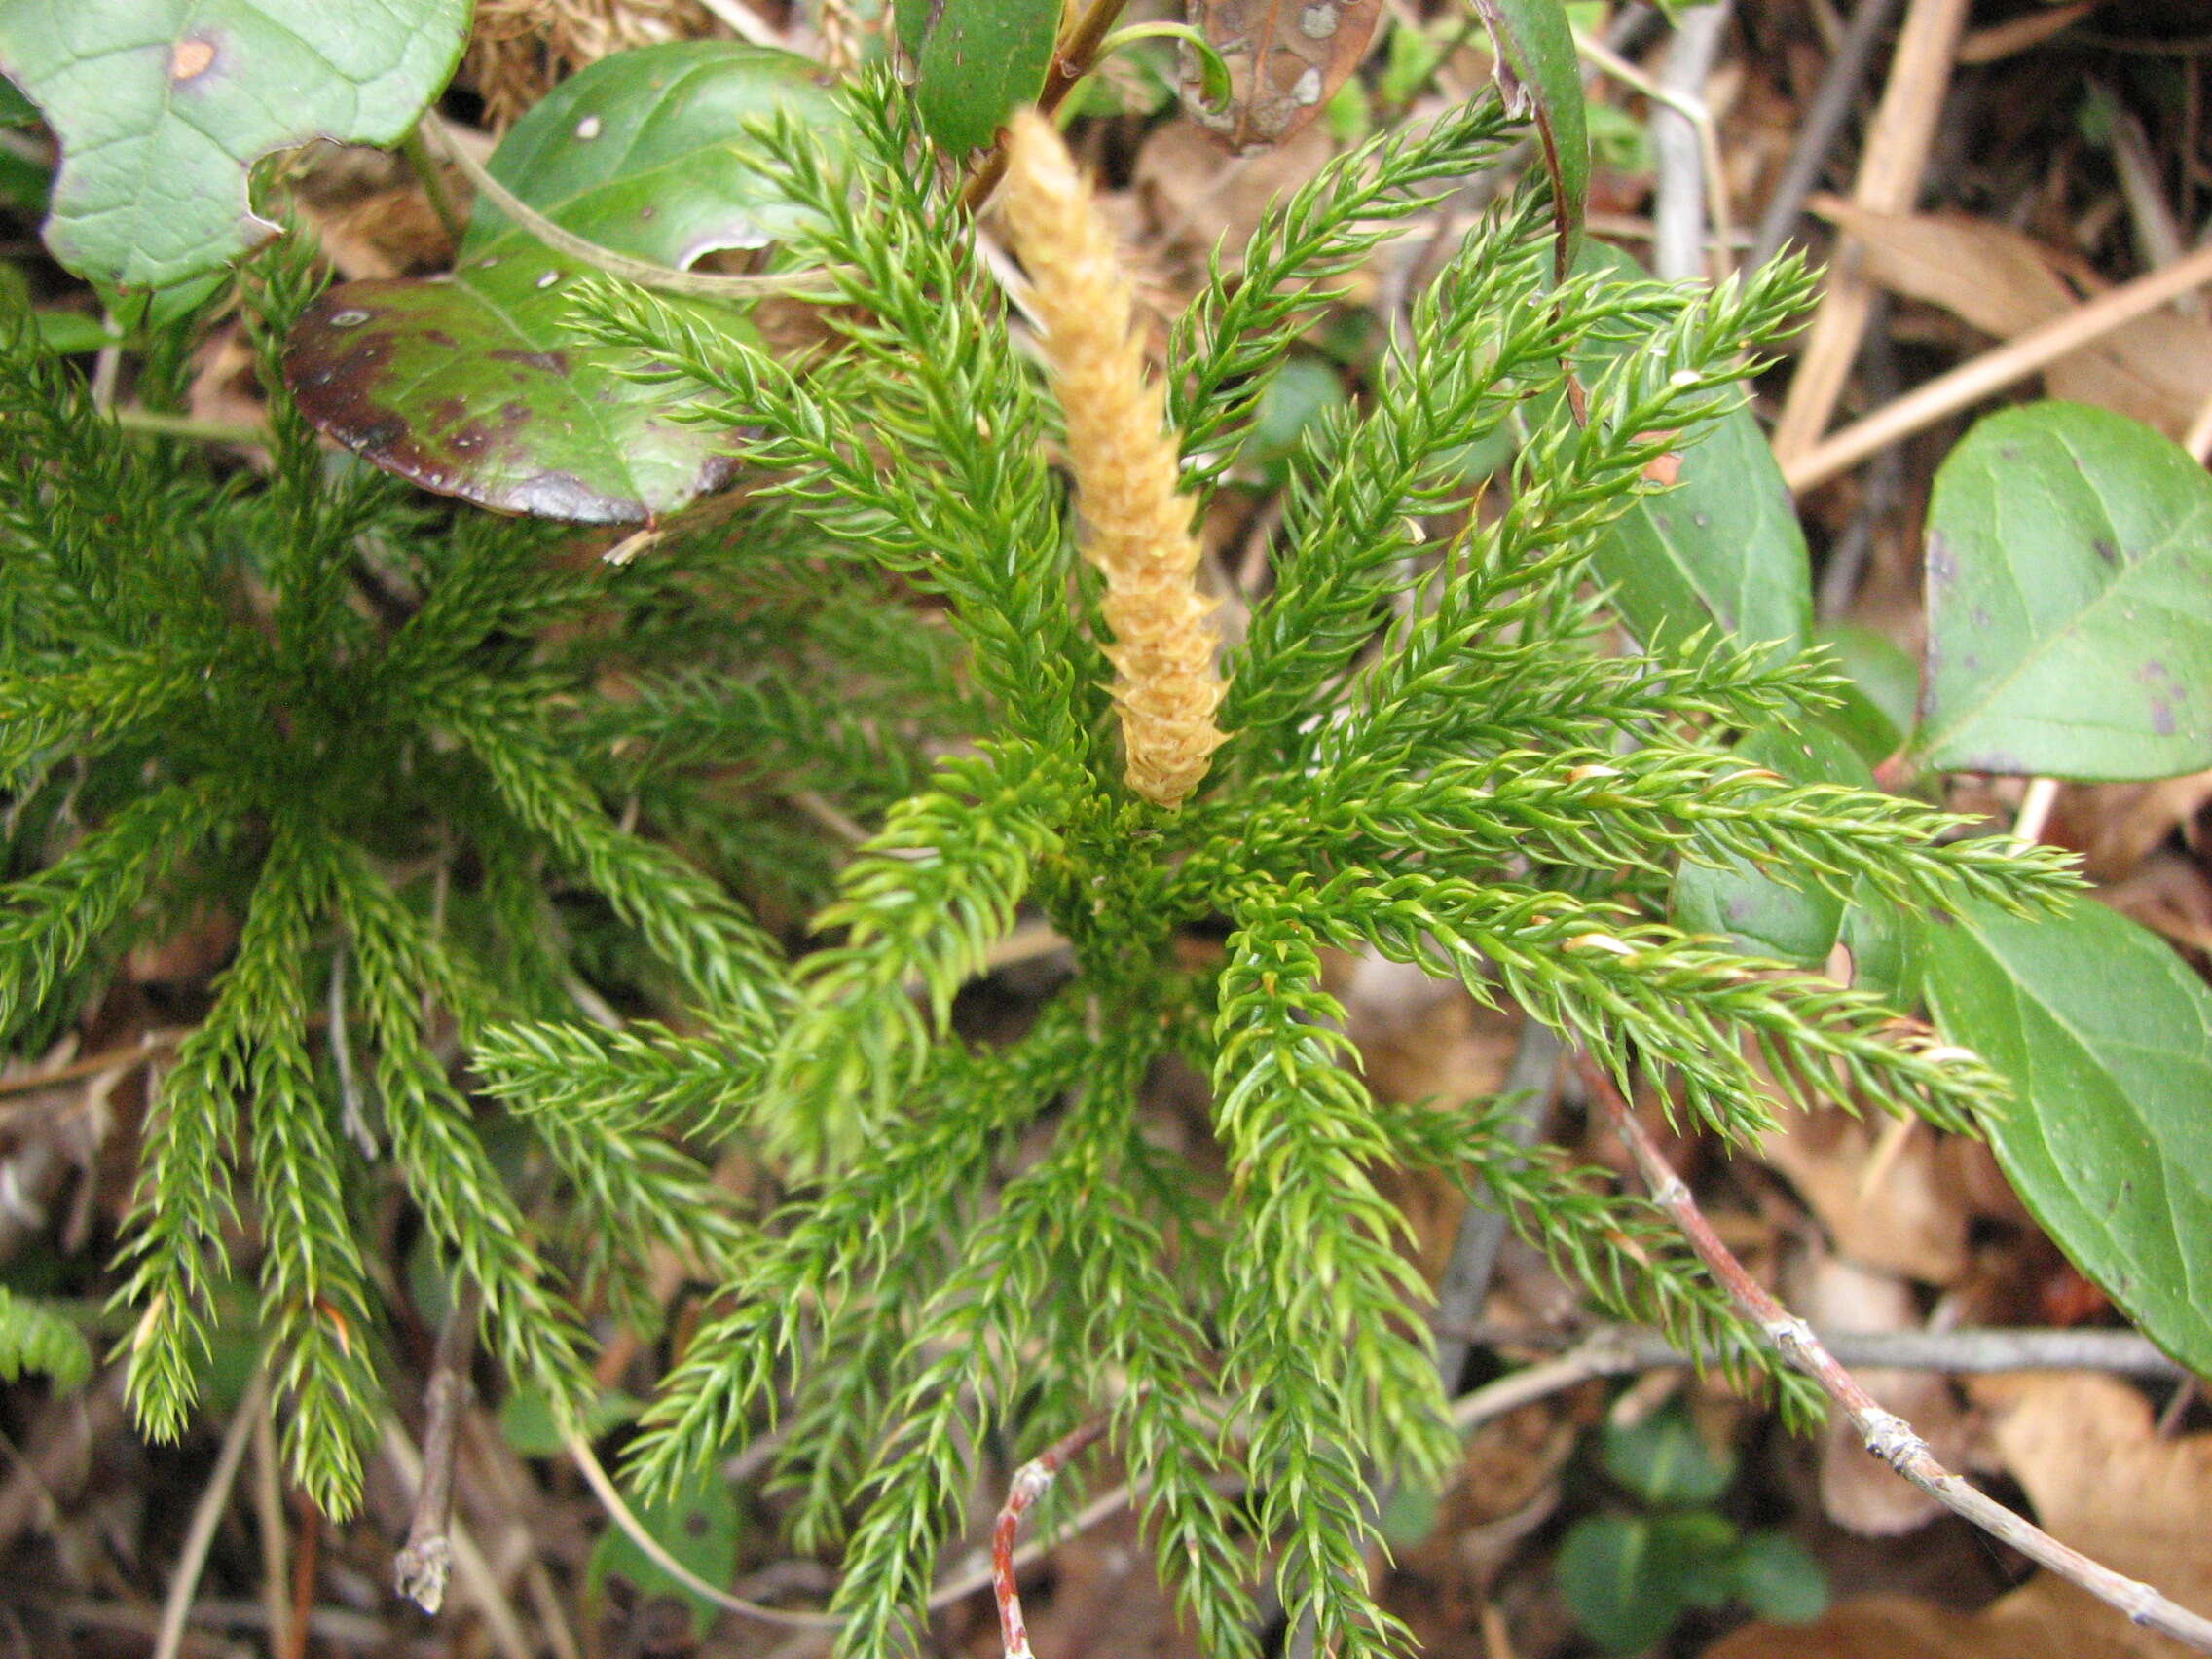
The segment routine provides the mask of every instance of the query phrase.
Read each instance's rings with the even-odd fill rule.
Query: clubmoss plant
[[[22,1047],[63,1028],[127,946],[211,912],[236,923],[233,958],[157,1091],[125,1254],[130,1397],[155,1433],[182,1426],[231,1253],[250,1232],[296,1474],[331,1507],[354,1494],[387,1318],[365,1250],[367,1176],[404,1191],[450,1272],[480,1290],[488,1345],[579,1421],[585,1313],[645,1317],[641,1258],[667,1244],[719,1288],[628,1450],[642,1479],[669,1485],[782,1415],[776,1477],[802,1547],[839,1550],[843,1651],[872,1657],[904,1647],[989,1449],[1024,1454],[1103,1413],[1166,1577],[1215,1654],[1255,1651],[1254,1553],[1331,1654],[1380,1652],[1400,1635],[1366,1591],[1369,1475],[1433,1479],[1456,1455],[1387,1169],[1438,1169],[1483,1189],[1603,1303],[1747,1374],[1768,1362],[1650,1207],[1510,1135],[1511,1101],[1471,1109],[1378,1101],[1361,1082],[1323,953],[1371,950],[1519,1005],[1635,1088],[1739,1140],[1786,1102],[1843,1101],[1970,1126],[2004,1091],[1977,1058],[1870,995],[1683,935],[1658,919],[1679,862],[1741,859],[1849,898],[2038,904],[2071,884],[2057,858],[1895,797],[1788,783],[1729,754],[1732,731],[1796,721],[1830,695],[1821,664],[1708,640],[1619,655],[1588,565],[1595,540],[1720,413],[1809,289],[1789,263],[1713,291],[1589,275],[1557,283],[1546,203],[1516,197],[1469,233],[1420,296],[1363,405],[1322,420],[1294,461],[1271,586],[1210,679],[1189,529],[1234,470],[1269,381],[1341,276],[1515,137],[1494,100],[1345,156],[1278,208],[1178,325],[1163,376],[1166,426],[1124,359],[1112,406],[1062,409],[895,84],[855,86],[856,149],[834,160],[792,122],[756,133],[759,164],[812,219],[793,251],[833,274],[829,350],[803,364],[738,349],[640,289],[590,283],[578,325],[696,394],[749,468],[750,492],[726,518],[610,570],[524,526],[425,511],[387,481],[326,463],[278,393],[266,481],[220,477],[167,439],[129,439],[20,344],[0,360],[0,767],[12,792],[0,1005]],[[1074,968],[1018,1038],[985,1045],[955,1028],[953,1002],[1026,908],[1065,937]],[[1138,494],[1176,648],[1140,661],[1114,557],[1084,558]],[[1147,1135],[1146,1079],[1172,1059],[1211,1082],[1213,1148],[1183,1157]],[[1052,247],[1015,209],[1059,397],[1081,401]],[[766,1157],[780,1201],[738,1214],[690,1155],[740,1137]],[[280,251],[247,284],[264,352],[311,296],[303,260]],[[1465,446],[1511,428],[1519,456],[1492,502],[1469,501]],[[482,1119],[503,1105],[528,1128],[536,1162],[510,1179],[487,1152]],[[1145,696],[1183,675],[1172,763],[1146,758]],[[870,830],[838,868],[793,828],[826,818]],[[1098,454],[1173,456],[1183,493],[1149,461],[1118,483]],[[1621,349],[1569,399],[1567,364],[1591,347]],[[804,908],[816,942],[793,958],[775,936]]]
[[[1514,200],[1468,236],[1420,298],[1365,408],[1329,417],[1295,461],[1272,586],[1223,668],[1219,748],[1191,793],[1147,791],[1090,666],[1124,640],[1111,567],[1103,595],[1078,556],[1124,503],[1095,456],[1155,441],[1151,406],[1077,387],[1070,336],[1126,337],[1115,315],[1067,313],[1073,203],[1042,129],[1024,124],[1011,152],[1013,244],[1028,262],[1057,410],[893,87],[854,94],[862,145],[834,163],[790,123],[758,132],[759,164],[815,217],[797,251],[835,274],[831,350],[804,370],[717,345],[648,294],[602,282],[581,303],[590,333],[634,348],[732,428],[762,488],[851,559],[900,573],[942,607],[993,719],[851,860],[817,929],[838,942],[806,956],[736,1113],[804,1180],[685,1350],[630,1451],[646,1481],[670,1483],[791,1401],[779,1468],[803,1544],[843,1543],[844,1652],[883,1654],[911,1641],[939,1547],[965,1511],[977,1446],[1032,1449],[1105,1412],[1167,1579],[1216,1653],[1252,1650],[1251,1543],[1271,1549],[1285,1606],[1334,1654],[1386,1647],[1396,1633],[1365,1591],[1367,1471],[1431,1479],[1454,1456],[1398,1213],[1375,1184],[1383,1167],[1441,1167],[1482,1185],[1604,1301],[1750,1370],[1765,1362],[1639,1202],[1512,1149],[1499,1114],[1380,1103],[1362,1085],[1322,968],[1326,948],[1377,951],[1522,1008],[1730,1138],[1767,1126],[1771,1101],[1848,1101],[1965,1126],[2003,1094],[1978,1059],[1865,994],[1685,937],[1654,917],[1678,861],[1746,858],[1828,890],[1934,905],[1970,895],[2031,905],[2070,885],[2054,856],[2009,840],[1956,840],[1959,822],[1901,799],[1786,782],[1728,754],[1728,731],[1798,719],[1829,696],[1821,665],[1698,641],[1660,654],[1610,656],[1587,561],[1595,537],[1649,489],[1654,463],[1720,414],[1808,292],[1793,263],[1714,291],[1589,276],[1554,284],[1544,203]],[[1511,137],[1498,107],[1483,101],[1343,159],[1267,218],[1235,277],[1220,269],[1176,334],[1166,373],[1192,518],[1231,469],[1268,380],[1343,272]],[[984,1050],[953,1031],[951,1002],[1026,905],[1071,941],[1075,974],[1022,1039]],[[544,1027],[491,1034],[477,1056],[495,1089],[531,1114],[592,1112],[640,1132],[620,1054],[584,1066]],[[1138,1105],[1147,1072],[1172,1054],[1210,1080],[1222,1174],[1152,1145]],[[1470,512],[1458,454],[1511,421],[1529,428],[1496,510]],[[1626,346],[1571,415],[1567,363],[1596,344]],[[1227,930],[1218,962],[1193,968],[1177,937],[1206,924]],[[1213,1484],[1224,1462],[1244,1479],[1241,1504]],[[1132,666],[1116,656],[1125,735]],[[1072,502],[1048,459],[1068,457]]]

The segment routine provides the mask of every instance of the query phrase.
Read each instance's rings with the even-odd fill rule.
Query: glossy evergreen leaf
[[[39,111],[12,81],[0,76],[0,126],[11,127],[34,124],[40,120]]]
[[[1553,192],[1555,236],[1555,269],[1562,277],[1572,268],[1582,240],[1591,167],[1586,113],[1578,58],[1563,0],[1473,0],[1496,50],[1498,79],[1511,104],[1533,119]]]
[[[1926,551],[1929,640],[1916,753],[1934,768],[2089,779],[2154,779],[2212,766],[2212,480],[2182,449],[2149,428],[2109,411],[2061,403],[2045,403],[2000,413],[1980,423],[1951,454],[1937,473]]]
[[[719,433],[684,423],[667,388],[623,378],[628,352],[575,343],[567,331],[568,290],[582,270],[485,204],[475,214],[450,277],[355,281],[331,288],[305,313],[288,346],[285,374],[304,412],[325,432],[380,465],[426,487],[495,508],[584,522],[628,522],[659,516],[721,482],[729,472]],[[508,132],[489,166],[520,199],[574,234],[615,251],[682,270],[712,251],[762,245],[790,227],[790,213],[745,158],[743,124],[778,108],[794,108],[816,127],[839,122],[837,107],[801,57],[737,43],[700,40],[645,48],[603,59],[562,85]],[[705,301],[670,302],[713,330],[746,332],[740,313]]]
[[[1060,0],[899,0],[895,11],[902,43],[916,65],[915,106],[932,140],[956,158],[990,143],[1014,111],[1036,101],[1051,64],[1062,10]]]
[[[1978,906],[1925,929],[1929,993],[1947,1038],[1976,1050],[2012,1082],[2016,1097],[1989,1125],[1993,1146],[2015,1189],[2056,1241],[2151,1337],[2195,1371],[2212,1372],[2212,992],[2165,943],[2104,906],[2081,900],[2066,914],[2024,920]]]
[[[1658,1643],[1690,1607],[1725,1604],[1734,1591],[1731,1567],[1738,1534],[1732,1523],[1711,1511],[1697,1510],[1646,1517],[1608,1514],[1585,1518],[1569,1530],[1555,1566],[1561,1591],[1579,1625],[1611,1653],[1635,1653]]]
[[[469,16],[468,0],[381,0],[381,4],[297,8],[260,0],[11,0],[0,8],[0,67],[32,99],[59,139],[63,157],[44,236],[56,259],[81,275],[137,285],[166,285],[228,264],[276,235],[278,227],[252,210],[248,173],[256,159],[318,137],[385,145],[402,138],[458,61]]]
[[[1736,1593],[1760,1618],[1777,1623],[1805,1623],[1821,1615],[1829,1604],[1829,1587],[1825,1569],[1796,1540],[1779,1530],[1764,1530],[1746,1536],[1728,1566]]]
[[[1842,670],[1847,682],[1840,706],[1825,716],[1825,722],[1844,735],[1867,765],[1878,765],[1898,752],[1912,728],[1919,685],[1919,667],[1911,655],[1887,636],[1867,627],[1846,624],[1820,629],[1815,640]]]
[[[1625,624],[1645,645],[1659,649],[1707,628],[1716,628],[1745,645],[1773,643],[1792,654],[1806,645],[1813,621],[1808,550],[1793,503],[1763,433],[1748,407],[1681,434],[1678,470],[1670,490],[1641,499],[1598,537],[1591,558]],[[1608,244],[1592,243],[1583,251],[1580,268],[1609,268],[1632,279],[1645,275],[1633,258]],[[1624,347],[1581,358],[1592,369]]]
[[[1822,967],[1840,941],[1852,956],[1853,982],[1880,993],[1897,993],[1900,1005],[1910,1001],[1910,935],[1895,904],[1867,891],[1848,906],[1833,895],[1808,884],[1792,884],[1737,858],[1714,866],[1685,863],[1677,876],[1671,904],[1674,920],[1686,931],[1726,937],[1755,954],[1802,967]],[[1872,774],[1845,737],[1824,726],[1809,725],[1796,732],[1767,731],[1744,739],[1735,752],[1748,762],[1767,767],[1793,782],[1873,787]]]

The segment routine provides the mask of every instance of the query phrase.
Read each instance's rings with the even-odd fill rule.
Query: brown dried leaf
[[[1824,1510],[1834,1523],[1863,1536],[1892,1536],[1915,1530],[1942,1513],[1940,1504],[1865,1454],[1863,1445],[1842,1415],[1832,1413],[1823,1431],[1817,1483]],[[1813,1267],[1809,1283],[1790,1298],[1790,1306],[1821,1328],[1859,1332],[1917,1329],[1922,1324],[1913,1291],[1905,1279],[1829,1257]],[[1879,1404],[1914,1424],[1941,1459],[1956,1465],[1967,1446],[1966,1422],[1944,1377],[1935,1373],[1871,1369],[1857,1374]]]
[[[2188,1607],[2212,1610],[2212,1553],[2204,1549],[2204,1517],[2212,1512],[2212,1432],[2160,1441],[2145,1399],[2132,1387],[2101,1375],[2067,1373],[1982,1379],[1972,1392],[1995,1413],[1994,1447],[2024,1489],[2044,1529],[2120,1572],[2152,1583]],[[2179,1659],[2188,1649],[2134,1626],[2110,1607],[2047,1573],[1977,1612],[1965,1615],[1899,1595],[1844,1602],[1809,1625],[1751,1625],[1706,1650],[1705,1659]]]
[[[1190,0],[1189,19],[1221,55],[1230,73],[1231,96],[1226,108],[1207,104],[1197,54],[1183,54],[1183,102],[1188,115],[1241,154],[1277,145],[1309,125],[1365,56],[1380,23],[1383,0]]]
[[[2007,340],[2078,308],[2082,301],[2061,273],[2068,261],[2034,239],[1998,223],[1955,214],[1885,214],[1872,212],[1834,197],[1819,196],[1809,205],[1852,237],[1865,277],[1894,292],[1938,306],[1984,332]],[[2162,310],[2130,322],[2045,370],[2045,384],[2051,396],[2111,408],[2177,436],[2187,428],[2212,381],[2212,324]]]
[[[1758,1156],[1789,1180],[1824,1226],[1841,1255],[1861,1265],[1939,1285],[1953,1283],[1967,1268],[1969,1222],[1952,1161],[1960,1156],[1952,1142],[1924,1127],[1912,1130],[1901,1146],[1884,1144],[1885,1124],[1869,1124],[1835,1108],[1816,1112],[1788,1111],[1761,1140]],[[1871,1169],[1878,1150],[1884,1164]]]
[[[1310,127],[1278,148],[1249,158],[1223,162],[1217,143],[1188,123],[1170,122],[1156,128],[1145,139],[1134,166],[1131,194],[1144,221],[1144,242],[1183,276],[1202,281],[1207,260],[1217,249],[1227,270],[1239,271],[1246,246],[1270,203],[1309,182],[1332,157],[1335,147],[1324,129]]]
[[[2212,796],[2212,770],[2148,782],[2071,787],[2062,792],[2050,824],[2050,838],[2083,851],[2086,870],[2095,880],[2111,882],[2127,876],[2181,827],[2186,839],[2191,826]]]

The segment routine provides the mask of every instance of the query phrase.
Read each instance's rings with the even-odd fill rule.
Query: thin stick
[[[253,1495],[263,1564],[262,1602],[268,1621],[270,1650],[275,1655],[288,1652],[292,1644],[287,1529],[283,1509],[278,1454],[272,1404],[266,1399],[253,1423]]]
[[[536,1659],[536,1652],[493,1567],[465,1527],[457,1521],[450,1525],[451,1562],[468,1598],[482,1617],[494,1646],[507,1659]],[[385,1453],[408,1484],[420,1489],[425,1480],[423,1458],[397,1419],[388,1416],[383,1424]]]
[[[2030,842],[2040,841],[2057,798],[2060,786],[2058,779],[2041,776],[2032,779],[2023,794],[2012,828],[2012,834],[2019,840]]]
[[[1755,270],[1782,249],[1795,225],[1854,104],[1876,45],[1900,0],[1860,0],[1828,65],[1811,105],[1801,119],[1799,134],[1753,239],[1748,264]]]
[[[0,1098],[40,1091],[62,1084],[110,1072],[125,1073],[150,1061],[163,1049],[175,1047],[196,1028],[184,1027],[149,1031],[128,1045],[121,1045],[44,1070],[0,1080]]]
[[[1818,1333],[1822,1345],[1845,1366],[1978,1375],[2046,1370],[2091,1370],[2168,1382],[2189,1377],[2188,1370],[2136,1331],[2101,1328],[1956,1327],[1942,1330],[1850,1331],[1822,1328]],[[1438,1325],[1439,1333],[1493,1346],[1541,1346],[1555,1342],[1574,1353],[1592,1352],[1603,1358],[1602,1376],[1690,1365],[1697,1358],[1675,1347],[1662,1333],[1632,1325],[1600,1325],[1578,1333],[1532,1330],[1491,1324]],[[1477,1397],[1471,1394],[1456,1404],[1455,1413],[1467,1408]],[[1526,1375],[1517,1371],[1491,1388]],[[1709,1364],[1721,1357],[1716,1353],[1703,1356]]]
[[[1717,1],[1682,15],[1658,79],[1661,85],[1699,107],[1701,119],[1693,119],[1677,108],[1664,108],[1654,113],[1649,128],[1656,160],[1654,271],[1663,281],[1714,276],[1705,256],[1708,208],[1716,229],[1727,217],[1725,174],[1714,175],[1711,113],[1703,94],[1729,17],[1729,0]],[[1717,257],[1727,260],[1726,238],[1721,237]]]
[[[992,1552],[994,1591],[1000,1619],[1005,1659],[1034,1659],[1022,1613],[1014,1559],[1014,1541],[1023,1518],[1047,1491],[1063,1467],[1105,1433],[1106,1419],[1100,1419],[1084,1425],[1055,1442],[1015,1473],[994,1528]]]
[[[477,1317],[478,1299],[473,1285],[467,1285],[455,1298],[438,1332],[425,1389],[425,1420],[423,1445],[424,1473],[417,1492],[406,1539],[394,1559],[394,1589],[428,1613],[436,1613],[442,1604],[453,1557],[450,1530],[461,1419],[470,1392],[467,1374]]]
[[[2055,1539],[1945,1468],[1908,1422],[1882,1408],[1825,1348],[1810,1326],[1792,1314],[1747,1272],[1703,1215],[1687,1187],[1611,1084],[1592,1067],[1589,1080],[1656,1202],[1669,1215],[1741,1313],[1753,1322],[1786,1361],[1817,1382],[1850,1419],[1869,1452],[1948,1509],[2125,1614],[2132,1622],[2212,1654],[2212,1621],[2174,1604],[2151,1586],[2129,1579]]]
[[[780,49],[787,47],[785,39],[769,24],[738,0],[700,0],[700,4],[740,38],[753,45]]]
[[[1051,117],[1094,65],[1102,46],[1124,8],[1126,0],[1089,0],[1082,14],[1055,44],[1052,59],[1036,106],[1041,113]],[[979,213],[1004,176],[1007,156],[1002,134],[963,188],[961,204],[972,213]]]
[[[1695,131],[1705,178],[1704,195],[1709,198],[1712,213],[1712,243],[1724,272],[1732,266],[1731,252],[1736,237],[1728,205],[1725,171],[1714,122],[1702,96],[1687,94],[1647,74],[1601,41],[1578,34],[1574,37],[1578,55],[1594,67],[1681,117]],[[1655,223],[1652,233],[1655,242],[1660,233]]]
[[[2193,420],[2183,440],[2183,446],[2193,458],[2201,463],[2212,458],[2212,396],[2208,396]]]
[[[252,1435],[254,1421],[264,1409],[270,1387],[266,1365],[257,1367],[243,1398],[226,1429],[213,1471],[197,1503],[166,1592],[153,1650],[154,1659],[177,1659],[202,1572]]]
[[[1913,206],[1949,83],[1953,55],[1969,11],[1969,0],[1911,0],[1884,93],[1871,126],[1852,198],[1859,205],[1882,212],[1906,212]],[[1847,240],[1833,265],[1790,386],[1774,439],[1775,454],[1786,462],[1813,449],[1830,421],[1863,338],[1876,289],[1857,273],[1854,251]]]
[[[835,1615],[774,1608],[734,1596],[695,1574],[668,1551],[637,1518],[588,1443],[579,1435],[569,1436],[566,1450],[608,1517],[656,1567],[694,1593],[727,1610],[775,1625],[810,1630],[838,1629],[844,1621]]]
[[[570,232],[515,196],[471,155],[435,113],[424,112],[420,130],[432,135],[480,195],[536,240],[581,263],[650,289],[699,297],[725,299],[826,292],[834,289],[834,277],[820,268],[781,274],[726,276],[683,271],[630,257]]]
[[[443,229],[451,248],[458,249],[466,228],[418,127],[407,133],[399,144],[400,154],[421,184],[434,215]]]
[[[2022,380],[2182,294],[2212,282],[2212,246],[2112,290],[1942,375],[1793,458],[1782,457],[1785,480],[1797,493],[1831,479],[1891,445]]]

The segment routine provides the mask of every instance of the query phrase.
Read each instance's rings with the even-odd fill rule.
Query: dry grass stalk
[[[1009,133],[1005,205],[1015,244],[1034,284],[1033,307],[1045,329],[1044,351],[1064,413],[1069,455],[1083,515],[1082,551],[1106,578],[1105,617],[1112,637],[1104,648],[1118,673],[1112,692],[1121,712],[1128,783],[1137,793],[1161,805],[1176,806],[1196,789],[1224,735],[1213,719],[1224,690],[1216,667],[1212,606],[1195,588],[1200,549],[1191,530],[1192,504],[1180,492],[1178,450],[1166,426],[1163,388],[1147,372],[1133,327],[1131,292],[1111,233],[1053,127],[1035,112],[1023,112]]]
[[[485,126],[502,131],[568,75],[616,52],[670,40],[700,37],[710,30],[712,18],[694,0],[479,0],[462,74],[485,99]]]

